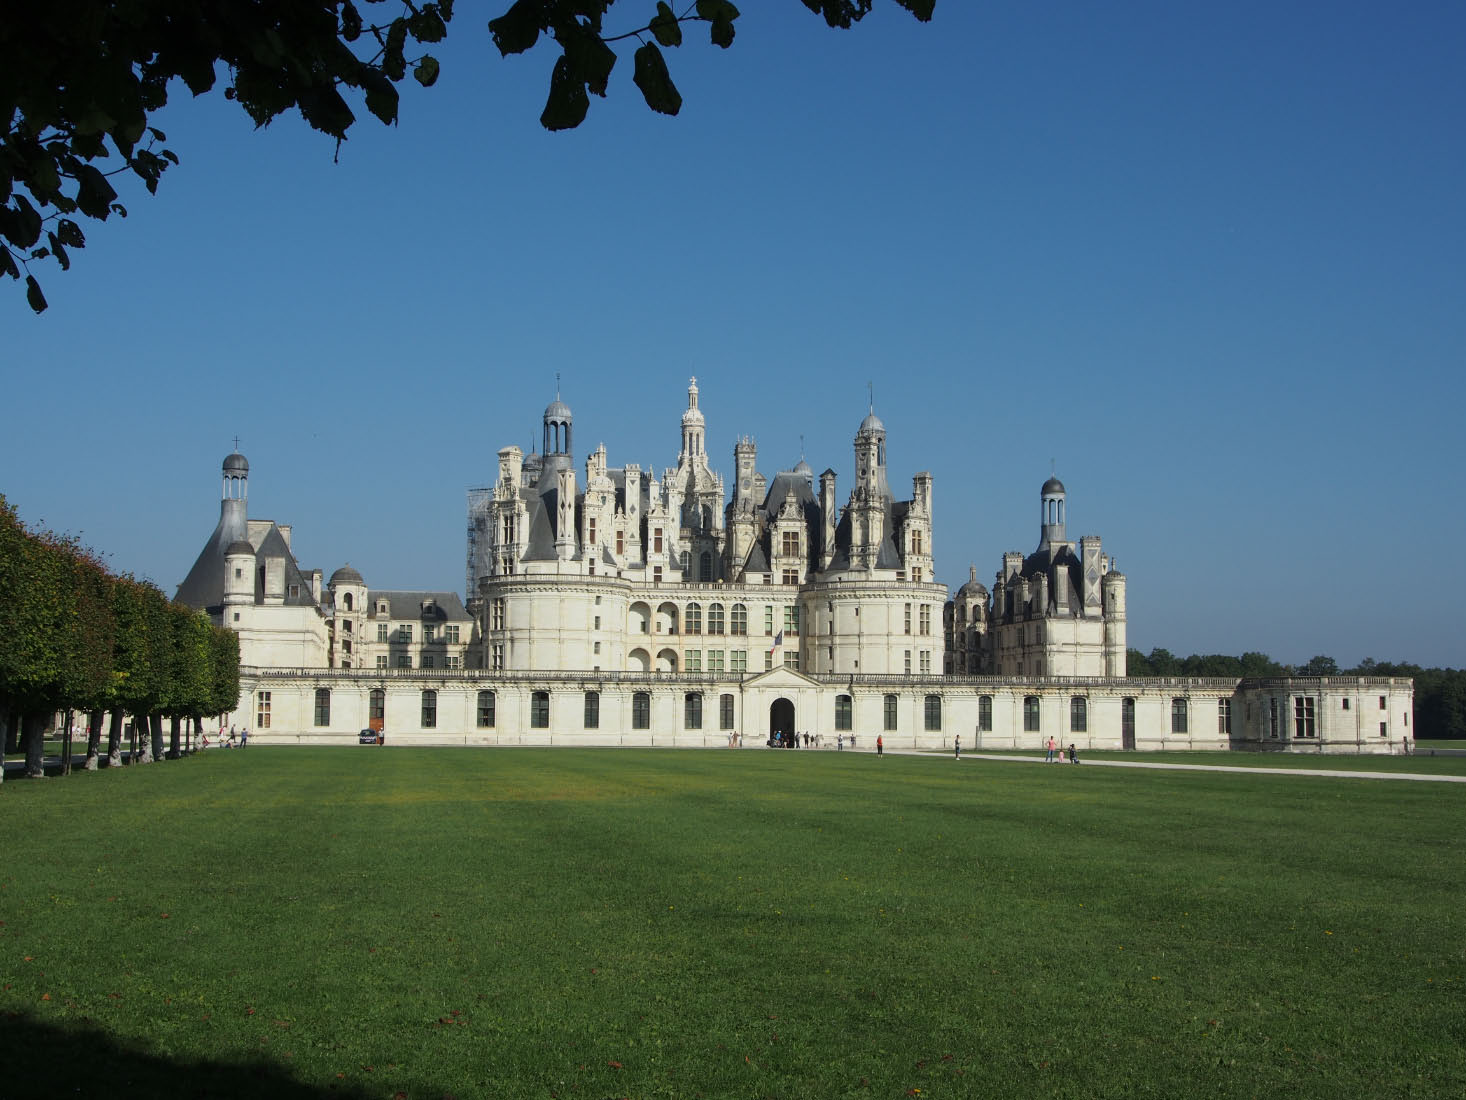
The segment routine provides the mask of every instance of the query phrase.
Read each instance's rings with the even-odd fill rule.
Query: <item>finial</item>
[[[239,451],[240,438],[236,435],[234,438],[234,448],[235,452]]]
[[[556,385],[555,400],[560,401],[560,387],[561,375],[559,371],[555,372]]]
[[[800,458],[802,462],[805,457],[805,437],[801,432],[800,437]]]
[[[873,415],[873,382],[868,381],[869,412]]]

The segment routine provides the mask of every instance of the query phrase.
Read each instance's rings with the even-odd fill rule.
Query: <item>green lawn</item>
[[[1274,769],[1297,769],[1457,775],[1466,775],[1466,755],[1430,756],[1430,748],[1439,744],[1426,742],[1417,753],[1407,756],[1278,752],[1172,751],[1166,752],[1106,751],[1079,751],[1081,763],[1099,760]],[[998,750],[994,755],[1030,760],[1043,760],[1043,749],[1022,750]],[[964,756],[972,755],[971,751],[964,749]],[[950,749],[946,751],[940,755],[951,756]]]
[[[753,751],[252,749],[58,779],[6,782],[0,794],[7,858],[0,876],[0,1090],[7,1096],[496,1097],[1317,1096],[1458,1096],[1466,1092],[1466,862],[1463,785],[964,762],[921,756]]]

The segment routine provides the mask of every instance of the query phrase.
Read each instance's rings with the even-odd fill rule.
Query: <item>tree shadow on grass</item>
[[[300,1082],[275,1063],[259,1060],[243,1062],[172,1060],[84,1023],[62,1027],[22,1013],[4,1013],[0,1021],[0,1093],[10,1100],[63,1097],[102,1098],[113,1100],[172,1098],[204,1098],[222,1100],[363,1100],[370,1095],[342,1081],[323,1088]]]

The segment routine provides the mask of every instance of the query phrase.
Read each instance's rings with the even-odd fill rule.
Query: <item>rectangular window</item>
[[[747,672],[747,651],[733,651],[730,655],[730,659],[731,663],[730,668],[733,672]]]
[[[431,729],[436,727],[436,691],[430,689],[422,691],[421,702],[421,724],[423,729]]]
[[[685,670],[689,672],[701,672],[702,666],[701,651],[695,650],[691,650],[686,652],[685,659]]]
[[[501,597],[493,600],[491,606],[491,614],[490,629],[495,630],[503,630],[505,627],[505,599]]]
[[[980,732],[990,732],[992,728],[992,696],[983,695],[979,697],[978,728]]]
[[[1380,710],[1385,710],[1387,705],[1385,695],[1381,695],[1378,697],[1379,707]]]
[[[1313,697],[1299,696],[1294,698],[1295,737],[1299,738],[1308,739],[1316,737],[1315,712],[1315,701]]]
[[[378,669],[386,669],[388,666],[388,656],[385,654],[379,654],[375,656],[375,667]]]
[[[1218,699],[1218,732],[1225,735],[1231,733],[1231,699]]]
[[[799,572],[798,568],[784,568],[782,571],[782,583],[785,585],[797,585],[800,583]]]
[[[724,730],[730,730],[734,728],[735,722],[735,697],[731,694],[725,693],[720,696],[720,728]]]
[[[785,648],[783,656],[783,666],[794,671],[799,671],[801,667],[801,657],[800,652],[796,649],[789,649]]]
[[[404,653],[397,655],[397,667],[401,669],[408,669],[412,668],[411,655]]]
[[[657,553],[661,553],[663,549],[663,528],[654,528],[653,550]]]
[[[496,697],[493,691],[484,690],[477,693],[477,727],[482,728],[493,728],[496,720]]]
[[[435,642],[435,626],[426,623],[423,628],[423,640],[425,644]]]
[[[789,605],[784,608],[784,634],[789,635],[798,635],[800,631],[800,607],[796,605]]]
[[[426,669],[433,669],[435,666],[435,658],[433,654],[429,653],[424,653],[421,658],[421,668]]]
[[[532,694],[531,705],[531,728],[538,729],[548,729],[550,722],[550,700],[549,693],[545,691],[537,691]]]
[[[765,605],[765,634],[771,637],[774,633],[774,609],[772,605]]]
[[[773,655],[772,650],[764,652],[764,657],[765,671],[770,671],[773,667]]]
[[[835,727],[837,731],[851,731],[853,727],[853,704],[852,697],[842,693],[835,698]]]
[[[624,530],[616,530],[615,553],[619,557],[624,555]]]
[[[799,533],[796,531],[784,531],[781,536],[781,545],[782,553],[786,556],[796,557],[800,554],[799,545]]]
[[[594,618],[594,629],[599,630],[601,629],[601,617],[597,614]]]
[[[912,617],[911,613],[912,605],[908,602],[904,604],[904,633],[908,635],[912,633]]]
[[[724,651],[708,651],[707,656],[707,670],[712,673],[720,673],[724,672],[725,656]]]
[[[920,633],[923,635],[930,635],[932,622],[932,610],[930,605],[924,604],[920,606]]]
[[[1379,725],[1379,735],[1382,737],[1388,737],[1388,726],[1387,722],[1381,722]]]
[[[384,722],[385,710],[385,689],[371,689],[369,700],[369,720],[379,723]]]
[[[1038,732],[1041,726],[1040,701],[1037,696],[1024,696],[1024,732]]]
[[[599,711],[600,697],[597,691],[586,691],[584,698],[584,728],[592,730],[599,728]]]
[[[924,727],[926,731],[940,731],[942,727],[942,700],[940,695],[926,695],[924,706]]]
[[[924,675],[931,673],[931,652],[925,650],[920,652],[920,672]]]
[[[444,628],[444,641],[450,644],[456,644],[460,642],[460,627],[457,625],[449,625]]]
[[[593,644],[593,650],[594,654],[599,655],[601,652],[601,642],[596,640]]]
[[[904,653],[904,672],[906,675],[910,675],[912,671],[911,651],[907,649]]]
[[[401,643],[411,643],[413,638],[413,629],[411,625],[401,625],[398,629],[398,641]]]
[[[911,549],[913,554],[920,555],[923,551],[923,534],[921,530],[913,530],[911,537]]]
[[[650,694],[645,692],[638,692],[633,695],[632,706],[632,727],[636,730],[647,730],[650,726]]]
[[[596,537],[597,531],[597,526],[596,519],[592,518],[588,520],[588,534],[587,541],[590,546],[595,546],[597,541]]]
[[[444,657],[444,667],[448,669],[461,669],[463,666],[462,662],[463,660],[462,655],[455,654],[451,654]]]
[[[269,728],[271,724],[271,691],[258,691],[257,696],[257,706],[256,729],[262,729]]]
[[[656,585],[660,585],[662,581],[662,575],[663,571],[661,566],[655,566],[653,570],[653,583]]]
[[[895,732],[898,728],[898,719],[899,697],[894,694],[885,694],[883,702],[883,729],[888,732]]]
[[[1346,697],[1342,699],[1342,709],[1346,711],[1350,709],[1350,699]]]
[[[702,727],[702,704],[703,698],[700,693],[690,692],[684,696],[684,724],[686,729],[699,731]]]
[[[494,643],[491,648],[491,666],[492,670],[503,670],[504,666],[504,645],[501,643]]]
[[[1083,696],[1072,696],[1071,700],[1070,731],[1077,733],[1087,732],[1087,698]]]
[[[1269,737],[1276,739],[1279,735],[1279,712],[1278,703],[1276,698],[1269,698]]]
[[[923,579],[923,571],[917,567],[911,570],[911,579],[913,583],[921,583]]]
[[[386,643],[389,639],[389,630],[388,625],[384,623],[380,623],[377,627],[377,641],[380,643]]]
[[[1176,734],[1184,734],[1188,732],[1188,703],[1184,697],[1176,697],[1172,699],[1171,718],[1171,733]]]

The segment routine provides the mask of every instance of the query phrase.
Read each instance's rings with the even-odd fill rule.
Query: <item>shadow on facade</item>
[[[13,1100],[59,1096],[104,1097],[110,1100],[155,1100],[159,1097],[208,1097],[212,1100],[366,1100],[368,1094],[339,1081],[326,1088],[301,1083],[278,1065],[262,1060],[244,1062],[172,1060],[86,1024],[63,1027],[20,1013],[4,1013],[3,1092]]]

